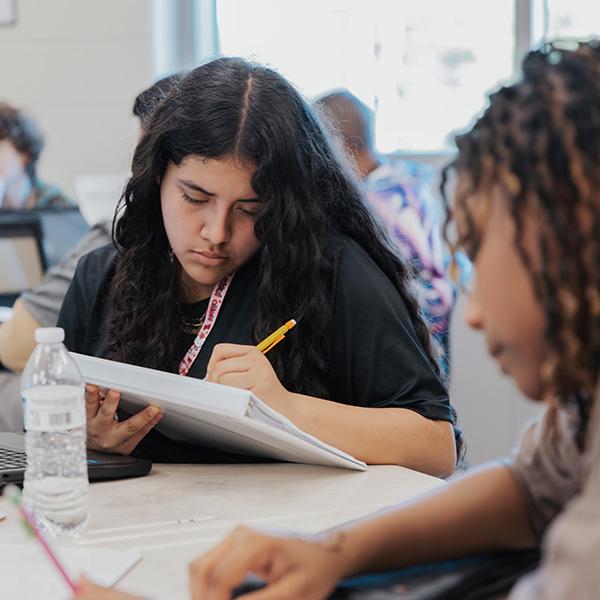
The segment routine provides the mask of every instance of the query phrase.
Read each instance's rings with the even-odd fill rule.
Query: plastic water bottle
[[[76,535],[85,528],[88,520],[88,485],[86,451],[86,423],[83,379],[74,361],[63,344],[64,332],[63,328],[41,328],[36,330],[35,337],[37,345],[22,374],[21,387],[24,409],[27,465],[25,475],[23,502],[36,515],[41,527],[56,535]]]

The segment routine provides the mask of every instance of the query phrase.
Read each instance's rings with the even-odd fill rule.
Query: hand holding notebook
[[[118,390],[121,395],[119,406],[133,415],[149,405],[158,406],[165,413],[156,428],[172,439],[185,441],[249,456],[257,456],[286,461],[342,467],[357,470],[367,469],[364,463],[302,431],[285,417],[274,410],[250,392],[245,390],[155,370],[72,353],[85,381],[104,388]]]

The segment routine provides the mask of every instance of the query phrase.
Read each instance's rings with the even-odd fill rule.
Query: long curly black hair
[[[256,166],[251,185],[263,203],[254,230],[261,243],[258,288],[258,310],[254,327],[255,340],[259,340],[293,316],[303,324],[269,357],[278,376],[287,389],[326,398],[332,397],[328,342],[332,316],[332,269],[336,236],[345,236],[356,241],[391,280],[408,307],[421,344],[435,368],[428,331],[408,290],[408,269],[393,252],[384,233],[367,208],[350,169],[336,153],[318,117],[303,98],[282,76],[267,68],[236,58],[220,58],[192,70],[156,108],[134,153],[131,176],[119,205],[120,217],[112,231],[119,253],[111,294],[112,309],[107,331],[109,356],[123,362],[174,371],[182,357],[176,354],[180,341],[180,266],[169,262],[169,246],[160,209],[160,181],[170,161],[178,165],[188,156],[211,158],[237,157]]]
[[[566,48],[562,45],[550,44],[528,54],[523,63],[523,80],[491,94],[489,106],[469,132],[456,138],[458,156],[444,171],[442,189],[448,207],[445,189],[450,171],[455,171],[464,183],[449,210],[448,217],[461,224],[458,228],[458,244],[474,259],[480,246],[482,231],[475,224],[474,213],[482,210],[482,203],[491,203],[493,189],[498,186],[507,200],[516,228],[516,247],[529,271],[537,298],[544,310],[547,323],[545,338],[550,352],[541,372],[544,385],[568,405],[576,406],[581,416],[577,440],[582,444],[592,396],[597,385],[600,367],[600,42],[593,41]],[[542,264],[536,267],[523,241],[524,214],[534,215],[538,226],[537,245]]]

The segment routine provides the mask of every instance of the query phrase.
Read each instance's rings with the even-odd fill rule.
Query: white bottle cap
[[[51,328],[50,327],[46,328],[40,328],[36,329],[35,334],[35,339],[36,343],[40,344],[47,343],[63,343],[65,335],[64,329],[59,327],[55,327]]]

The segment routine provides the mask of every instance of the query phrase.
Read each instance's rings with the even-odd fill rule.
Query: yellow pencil
[[[292,329],[296,325],[296,321],[293,319],[291,319],[266,338],[259,343],[257,347],[264,355],[270,350],[277,344],[284,339],[286,333]]]

